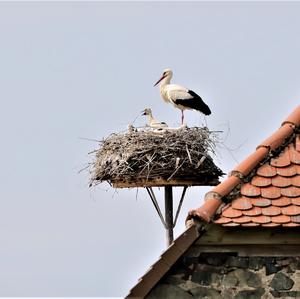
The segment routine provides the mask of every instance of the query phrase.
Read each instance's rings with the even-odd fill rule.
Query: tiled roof
[[[220,217],[214,222],[226,226],[262,226],[266,227],[285,226],[300,226],[299,219],[292,216],[300,216],[300,137],[298,133],[293,141],[285,147],[276,158],[271,158],[269,161],[258,167],[250,180],[242,185],[240,191],[240,195],[224,208],[223,207]]]
[[[214,218],[214,222],[223,226],[235,227],[233,226],[253,227],[257,226],[270,227],[282,226],[285,227],[291,227],[300,226],[300,136],[299,132],[300,118],[300,105],[294,111],[282,124],[280,128],[256,148],[256,150],[233,170],[227,179],[207,193],[205,197],[205,202],[200,208],[190,211],[188,218],[200,218],[208,223]],[[224,201],[230,201],[227,205],[224,206]]]

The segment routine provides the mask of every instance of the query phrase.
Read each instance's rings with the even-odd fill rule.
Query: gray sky
[[[175,126],[180,122],[180,112],[161,100],[157,89],[153,85],[167,66],[175,72],[173,82],[185,85],[201,95],[211,108],[213,114],[206,119],[210,130],[231,130],[224,144],[219,146],[215,161],[226,173],[230,170],[276,129],[287,115],[299,104],[300,92],[300,3],[245,2],[141,3],[58,3],[10,3],[0,2],[0,100],[1,161],[0,258],[0,296],[124,296],[157,258],[165,246],[164,233],[158,218],[144,190],[126,190],[114,191],[106,183],[89,190],[87,173],[77,174],[92,158],[86,154],[98,145],[78,138],[82,137],[100,139],[114,132],[123,131],[144,107],[151,107],[157,118]],[[187,211],[200,205],[204,194],[209,188],[197,187],[189,190],[176,231],[176,235],[182,232]],[[200,125],[203,119],[199,113],[187,111],[186,119],[189,126]],[[146,121],[139,117],[135,124],[142,125]]]

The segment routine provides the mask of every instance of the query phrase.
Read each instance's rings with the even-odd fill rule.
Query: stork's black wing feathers
[[[182,99],[177,99],[174,101],[176,105],[177,104],[191,108],[199,111],[206,115],[210,115],[211,113],[211,111],[207,104],[205,103],[204,102],[201,97],[191,90],[188,90],[188,92],[191,96],[190,98]]]

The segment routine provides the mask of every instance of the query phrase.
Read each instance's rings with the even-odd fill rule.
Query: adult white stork
[[[182,115],[181,119],[182,125],[184,120],[184,110],[188,109],[189,110],[196,110],[206,115],[210,115],[211,111],[207,104],[202,100],[202,98],[193,91],[186,88],[182,86],[175,84],[170,84],[171,79],[173,75],[172,69],[165,69],[160,79],[156,82],[154,86],[160,83],[160,93],[164,101],[172,103],[175,107],[181,110]]]
[[[155,119],[152,114],[152,110],[150,108],[146,108],[142,113],[142,115],[144,115],[148,116],[149,126],[152,128],[159,129],[166,128],[169,126],[164,122],[160,122]]]

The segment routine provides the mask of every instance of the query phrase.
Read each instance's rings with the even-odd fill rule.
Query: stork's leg
[[[182,109],[181,111],[182,114],[181,119],[181,123],[183,126],[184,118],[184,113]]]

